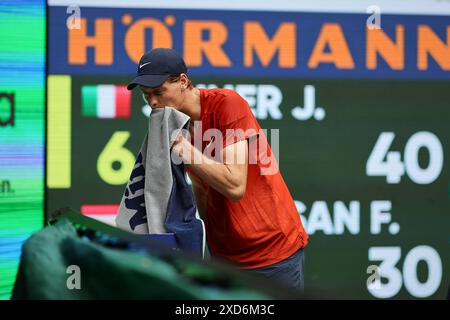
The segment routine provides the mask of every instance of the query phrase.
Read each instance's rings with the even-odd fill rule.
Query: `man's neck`
[[[183,109],[182,111],[190,117],[192,121],[196,121],[200,120],[201,112],[201,107],[200,90],[196,88],[194,88],[186,91],[186,94],[183,105]]]

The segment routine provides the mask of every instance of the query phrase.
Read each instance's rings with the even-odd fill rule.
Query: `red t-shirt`
[[[201,183],[205,193],[205,210],[204,214],[207,239],[209,248],[213,256],[217,256],[237,264],[244,269],[258,268],[276,263],[290,256],[308,243],[308,235],[304,229],[292,197],[279,171],[275,158],[271,157],[270,145],[266,146],[267,153],[263,152],[265,148],[254,149],[258,142],[260,146],[267,142],[266,136],[262,133],[258,134],[261,129],[248,104],[242,97],[232,90],[220,89],[200,89],[201,105],[201,117],[202,133],[209,129],[215,128],[220,130],[223,136],[223,148],[243,139],[249,139],[249,160],[246,190],[244,195],[238,202],[228,199],[203,181],[190,170],[189,172],[197,183]],[[233,136],[228,129],[241,129],[245,132]],[[202,152],[209,142],[202,143]]]

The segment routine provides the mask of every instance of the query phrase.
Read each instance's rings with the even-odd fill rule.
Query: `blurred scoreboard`
[[[147,130],[150,111],[138,90],[129,93],[124,87],[134,76],[138,61],[143,52],[154,47],[172,47],[185,57],[193,83],[202,88],[223,87],[235,90],[247,100],[262,128],[267,130],[270,143],[279,145],[278,159],[281,171],[311,239],[306,254],[306,287],[326,297],[352,298],[445,298],[449,283],[449,209],[450,191],[449,178],[450,24],[447,16],[389,14],[375,10],[371,13],[304,12],[298,8],[259,11],[247,10],[142,8],[132,0],[128,9],[116,3],[107,8],[94,1],[84,1],[78,8],[61,1],[51,1],[48,12],[47,147],[47,215],[59,208],[69,206],[110,224],[113,220],[137,154]],[[279,135],[271,134],[277,128]]]

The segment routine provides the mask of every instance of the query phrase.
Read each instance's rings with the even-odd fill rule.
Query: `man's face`
[[[166,106],[175,107],[173,108],[178,109],[182,104],[184,97],[183,92],[181,88],[180,81],[176,82],[172,82],[166,81],[161,86],[154,88],[140,86],[145,98],[149,105],[153,108],[162,108]]]

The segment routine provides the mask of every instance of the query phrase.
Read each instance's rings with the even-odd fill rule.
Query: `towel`
[[[171,107],[153,109],[149,121],[149,130],[145,137],[139,152],[129,180],[125,189],[115,221],[119,228],[139,234],[145,234],[177,249],[188,251],[204,258],[205,240],[205,230],[203,221],[199,217],[192,189],[187,182],[183,162],[171,159],[171,148],[177,136],[176,132],[182,133],[182,129],[188,130],[190,117]]]

